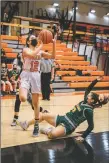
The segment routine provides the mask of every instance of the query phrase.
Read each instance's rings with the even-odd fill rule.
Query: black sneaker
[[[42,106],[41,108],[40,106],[40,112],[44,111],[43,110]]]
[[[35,122],[34,127],[33,133],[33,137],[37,137],[39,134],[39,126],[38,122]]]
[[[40,112],[45,113],[50,113],[46,110],[44,110],[41,106],[40,108]]]

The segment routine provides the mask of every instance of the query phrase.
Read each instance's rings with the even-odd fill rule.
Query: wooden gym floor
[[[88,137],[84,143],[80,143],[76,142],[74,137],[77,135],[79,131],[84,131],[87,127],[87,123],[85,122],[78,127],[75,132],[68,137],[56,140],[49,141],[45,135],[40,134],[39,137],[35,138],[32,137],[33,125],[27,131],[23,131],[19,126],[13,127],[10,126],[13,118],[13,114],[15,98],[1,99],[1,133],[2,163],[10,162],[8,163],[25,163],[23,162],[30,163],[46,163],[50,162],[50,159],[55,161],[55,163],[61,163],[61,161],[64,163],[70,163],[72,162],[77,163],[89,163],[90,158],[94,163],[107,163],[109,160],[108,150],[109,150],[108,138],[109,134],[109,113],[108,104],[100,108],[95,109],[94,114],[94,129],[92,133]],[[74,105],[83,100],[83,95],[76,95],[69,93],[61,94],[56,94],[52,96],[50,101],[42,101],[40,96],[40,106],[52,113],[57,114],[63,115],[71,109],[72,109]],[[21,104],[21,108],[19,116],[21,121],[27,120],[31,120],[33,117],[33,111],[30,106],[27,102]],[[45,122],[40,123],[40,128],[50,126]],[[79,158],[82,162],[78,161]],[[41,157],[41,153],[43,156],[45,157]],[[74,162],[75,158],[77,161]]]

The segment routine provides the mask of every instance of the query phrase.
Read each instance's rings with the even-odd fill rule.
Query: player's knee
[[[51,130],[47,135],[49,139],[53,139],[57,137],[56,136]]]
[[[22,102],[24,102],[28,99],[26,97],[22,96],[20,96],[20,101]]]

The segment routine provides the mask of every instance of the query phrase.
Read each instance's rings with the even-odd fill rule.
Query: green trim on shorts
[[[68,135],[72,133],[75,129],[68,121],[65,117],[66,116],[59,116],[58,114],[56,121],[56,127],[60,125],[63,125],[61,126],[65,127],[65,131],[66,131],[65,135]]]

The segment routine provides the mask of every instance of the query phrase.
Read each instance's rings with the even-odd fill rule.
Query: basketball
[[[45,44],[51,43],[53,38],[53,35],[51,31],[45,29],[43,30],[39,33],[39,39]]]

